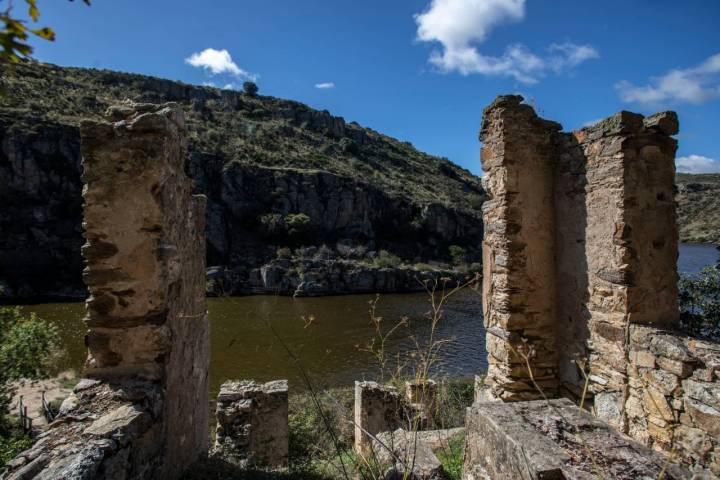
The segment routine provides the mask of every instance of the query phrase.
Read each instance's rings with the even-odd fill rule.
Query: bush
[[[290,248],[286,247],[282,247],[277,249],[276,254],[277,258],[280,259],[288,259],[292,258],[292,252]]]
[[[7,381],[22,378],[37,378],[47,376],[50,372],[50,366],[48,362],[53,353],[58,352],[58,341],[59,335],[57,327],[38,318],[34,313],[27,317],[23,316],[19,307],[5,307],[0,309],[0,370]]]
[[[438,399],[437,410],[435,414],[435,422],[438,428],[446,429],[464,426],[466,409],[471,406],[474,400],[474,379],[456,379],[443,381],[438,386]]]
[[[458,266],[464,266],[467,261],[467,254],[466,249],[460,246],[456,245],[451,245],[449,248],[449,252],[452,259],[453,265]]]
[[[253,82],[247,81],[243,83],[243,90],[246,94],[250,96],[256,96],[259,90],[258,85]]]
[[[681,327],[691,335],[709,338],[720,338],[720,266],[714,266],[703,269],[699,274],[692,276],[682,276],[679,282],[679,303],[681,315]]]
[[[259,216],[258,221],[260,224],[260,230],[263,235],[270,238],[284,236],[286,232],[286,228],[285,223],[281,214],[273,213],[267,213]]]
[[[46,376],[52,371],[51,360],[58,351],[58,331],[55,326],[38,318],[35,314],[24,316],[19,307],[0,307],[0,471],[5,466],[6,462],[34,443],[29,437],[12,427],[7,418],[9,405],[13,392],[10,382],[22,378],[37,378]]]
[[[306,472],[312,469],[314,463],[331,459],[336,456],[337,452],[323,420],[309,393],[305,393],[291,396],[289,400],[289,428],[290,470],[295,473]],[[352,427],[347,420],[353,417],[354,399],[354,390],[350,388],[338,388],[326,391],[319,394],[324,416],[329,422],[338,439],[340,449],[347,450],[352,448],[354,431]]]
[[[291,237],[295,237],[297,239],[305,239],[312,229],[312,225],[310,217],[303,213],[298,213],[296,214],[290,214],[285,217],[285,223],[287,227],[288,233]]]
[[[402,263],[400,258],[397,256],[392,254],[385,250],[380,250],[377,256],[374,260],[375,266],[379,268],[394,268],[398,267]]]

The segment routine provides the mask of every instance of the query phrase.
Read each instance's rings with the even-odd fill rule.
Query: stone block
[[[593,466],[593,462],[601,466],[603,478],[619,479],[656,478],[667,463],[665,457],[630,439],[567,400],[559,400],[507,403],[492,403],[476,404],[468,409],[466,421],[465,479],[474,478],[467,475],[482,473],[493,480],[516,479],[585,479],[597,476]],[[691,473],[670,463],[665,472],[675,479],[691,479]],[[588,450],[592,452],[593,458],[588,457]]]
[[[630,352],[630,361],[634,364],[639,367],[650,368],[655,368],[656,361],[656,357],[650,352],[646,350],[635,350]]]
[[[680,382],[677,375],[663,370],[649,370],[642,375],[642,378],[658,390],[664,395],[672,395],[680,386]]]
[[[354,447],[357,452],[366,452],[371,444],[371,436],[383,432],[392,431],[402,426],[402,422],[404,415],[404,405],[401,397],[396,388],[369,381],[360,382],[356,380],[355,385],[354,416]]]
[[[34,462],[37,478],[178,478],[186,468],[208,452],[208,387],[209,338],[204,296],[205,284],[204,197],[192,195],[194,185],[184,171],[187,151],[186,128],[182,110],[175,104],[160,105],[127,103],[108,110],[108,121],[84,121],[80,127],[84,190],[83,226],[86,243],[82,248],[86,266],[83,276],[90,294],[86,302],[87,345],[88,351],[85,375],[93,379],[81,381],[46,435],[34,447],[47,462]],[[21,472],[10,472],[8,478],[22,478]]]
[[[654,416],[662,419],[667,422],[671,422],[674,421],[674,414],[665,396],[658,390],[653,387],[648,387],[643,392],[643,403],[645,411],[647,412],[649,416]]]
[[[682,379],[689,377],[692,373],[694,368],[693,363],[670,359],[662,356],[657,358],[657,364],[659,368],[666,371],[678,376]]]
[[[289,456],[288,385],[286,380],[278,380],[262,384],[251,381],[226,381],[221,387],[218,397],[216,412],[217,425],[216,430],[215,451],[220,453],[230,460],[243,466],[252,466],[276,468],[284,468],[288,466]]]
[[[692,399],[693,398],[685,398],[685,409],[692,420],[695,426],[706,432],[716,439],[720,443],[720,410]]]
[[[441,480],[444,476],[442,465],[429,445],[421,439],[418,432],[409,432],[402,429],[398,429],[392,432],[384,432],[377,435],[377,440],[373,440],[373,450],[384,472],[383,479],[390,480],[412,479],[417,480]]]

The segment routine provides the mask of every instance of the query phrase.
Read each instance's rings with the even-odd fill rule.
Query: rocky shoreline
[[[208,267],[206,274],[207,281],[206,290],[208,296],[232,296],[256,294],[273,294],[298,297],[307,296],[322,296],[367,293],[401,293],[423,291],[427,287],[432,288],[435,282],[452,286],[464,283],[472,279],[476,274],[443,269],[431,270],[407,266],[384,268],[352,260],[290,259],[276,259],[258,268],[247,270],[233,270],[220,266]]]

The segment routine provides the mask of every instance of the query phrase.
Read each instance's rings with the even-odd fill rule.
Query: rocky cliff
[[[709,242],[720,244],[720,174],[677,174],[676,177],[678,210],[680,237],[682,241],[691,242]]]
[[[310,269],[325,280],[314,283],[316,295],[324,292],[322,285],[332,285],[332,269],[343,271],[344,287],[326,292],[367,291],[367,285],[383,285],[386,291],[406,289],[409,281],[386,280],[389,276],[405,279],[405,275],[368,267],[383,250],[407,266],[422,262],[452,263],[449,246],[456,245],[465,249],[461,263],[478,261],[482,234],[480,207],[485,197],[478,178],[447,160],[424,154],[408,144],[296,102],[186,84],[133,74],[25,63],[3,72],[5,94],[0,107],[0,283],[0,295],[7,298],[53,296],[80,297],[86,295],[81,280],[81,200],[79,122],[85,118],[99,118],[108,106],[127,99],[140,102],[177,102],[186,113],[189,136],[188,174],[195,180],[197,191],[207,195],[207,264],[212,267],[211,284],[221,271],[227,294],[277,290],[290,294],[297,285],[282,287],[264,282],[262,271],[276,272],[285,264],[303,281],[293,263],[302,262],[307,247],[325,248],[327,271],[314,264]],[[356,289],[347,272],[363,271],[361,284]],[[281,251],[290,252],[288,261],[272,263]]]

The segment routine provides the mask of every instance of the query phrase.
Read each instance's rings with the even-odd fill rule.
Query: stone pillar
[[[191,195],[192,183],[183,170],[186,151],[184,116],[176,105],[127,104],[109,109],[109,122],[86,122],[81,126],[84,188],[85,271],[83,277],[90,291],[86,314],[88,354],[85,379],[79,383],[42,440],[16,459],[8,478],[178,478],[185,468],[205,454],[208,447],[208,376],[209,344],[204,295],[204,197]]]
[[[284,468],[288,466],[289,454],[288,395],[288,384],[285,379],[261,384],[250,381],[226,381],[221,387],[218,397],[216,412],[217,425],[216,432],[215,451],[244,466],[256,466],[276,468]]]
[[[437,398],[438,394],[437,389],[437,383],[433,379],[405,381],[405,403],[415,412],[412,420],[418,423],[419,429],[425,429],[433,426],[438,406]]]
[[[483,308],[489,366],[486,381],[486,397],[507,400],[521,400],[541,398],[541,394],[533,384],[521,353],[532,351],[531,365],[536,383],[548,395],[554,395],[557,387],[556,368],[555,298],[554,237],[553,174],[556,134],[560,129],[559,124],[540,119],[530,106],[521,103],[522,96],[501,96],[485,109],[480,137],[483,144],[481,155],[485,188],[490,197],[483,207],[484,228],[483,255]]]
[[[556,206],[559,220],[556,225],[558,288],[558,325],[561,375],[562,384],[577,396],[582,390],[584,379],[572,361],[576,357],[586,364],[591,379],[589,393],[599,416],[625,432],[624,404],[627,394],[630,342],[629,327],[634,324],[674,327],[678,322],[676,261],[677,257],[677,233],[673,189],[676,140],[670,137],[678,131],[677,117],[671,111],[644,119],[640,114],[621,112],[603,121],[565,137],[565,147],[559,156],[556,178]]]
[[[165,474],[172,477],[207,449],[209,333],[204,294],[205,243],[204,238],[204,196],[192,196],[192,181],[185,175],[186,132],[183,111],[171,104],[161,106],[141,104],[117,107],[109,111],[112,123],[84,123],[81,128],[83,163],[84,230],[87,242],[83,248],[86,265],[83,278],[89,290],[86,322],[90,330],[85,338],[89,352],[85,372],[90,377],[109,380],[137,377],[160,383],[166,395],[159,416],[165,423]]]
[[[355,451],[360,452],[366,452],[372,442],[372,438],[366,434],[375,435],[382,432],[393,431],[401,425],[403,414],[403,407],[400,395],[394,387],[383,385],[370,381],[355,381],[355,390],[354,420],[355,424]]]

